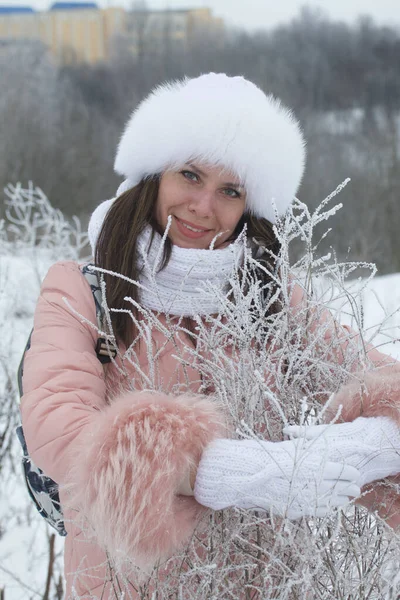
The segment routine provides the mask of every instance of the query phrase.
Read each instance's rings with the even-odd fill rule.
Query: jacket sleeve
[[[146,565],[171,554],[189,538],[203,509],[193,498],[177,496],[176,491],[187,469],[199,458],[204,447],[223,432],[223,416],[211,400],[196,396],[168,396],[161,393],[128,392],[107,404],[103,369],[94,352],[97,333],[67,306],[63,298],[85,319],[96,323],[94,302],[89,286],[75,263],[58,263],[51,268],[43,283],[35,314],[32,345],[25,358],[23,384],[25,392],[21,403],[23,425],[29,451],[36,464],[62,487],[69,507],[74,509],[78,521],[111,556],[125,555],[138,564]]]

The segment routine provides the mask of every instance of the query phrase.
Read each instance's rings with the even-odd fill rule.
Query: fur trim
[[[327,416],[329,420],[333,418],[341,405],[340,420],[347,422],[355,420],[358,416],[370,417],[383,416],[392,417],[400,426],[400,362],[394,364],[362,373],[353,375],[351,381],[340,389],[333,399],[327,412]]]
[[[90,218],[88,226],[88,236],[92,251],[92,255],[94,258],[95,254],[97,241],[104,222],[105,218],[115,199],[113,198],[108,200],[104,201],[95,209]]]
[[[305,160],[305,143],[299,124],[290,111],[271,95],[267,96],[254,84],[241,77],[229,77],[224,74],[209,73],[196,78],[166,83],[154,89],[150,95],[142,101],[129,120],[119,144],[114,165],[116,172],[126,177],[132,186],[138,184],[142,178],[160,173],[169,168],[180,168],[186,162],[191,160],[223,167],[239,177],[247,192],[247,210],[258,216],[275,223],[274,204],[280,216],[284,214],[295,196],[303,175]]]
[[[120,565],[130,561],[136,566],[147,569],[160,559],[168,557],[188,541],[200,516],[206,511],[191,497],[177,496],[176,491],[187,470],[198,461],[205,446],[213,439],[224,434],[223,418],[213,402],[202,397],[168,396],[160,393],[130,392],[102,411],[79,449],[75,469],[70,476],[68,505],[80,511],[83,522],[78,524],[85,530],[93,532],[93,536],[115,564]]]

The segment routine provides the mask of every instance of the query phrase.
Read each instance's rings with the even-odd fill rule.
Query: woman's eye
[[[240,192],[232,188],[228,188],[224,190],[225,195],[226,195],[232,198],[240,198],[241,196]]]
[[[191,181],[198,181],[198,177],[197,174],[191,171],[187,170],[185,170],[181,171],[181,173],[185,178]]]

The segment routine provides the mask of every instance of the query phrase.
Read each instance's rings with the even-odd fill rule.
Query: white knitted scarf
[[[215,314],[219,312],[225,296],[229,288],[229,280],[242,262],[245,241],[245,236],[241,236],[234,242],[221,249],[186,249],[172,245],[172,252],[167,265],[160,271],[160,266],[162,262],[164,245],[167,235],[167,231],[162,238],[156,231],[150,246],[151,236],[154,230],[148,225],[138,239],[138,266],[140,270],[139,282],[139,292],[140,302],[143,307],[170,315],[190,316]]]

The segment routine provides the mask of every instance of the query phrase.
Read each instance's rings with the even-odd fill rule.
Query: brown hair
[[[97,267],[118,273],[137,281],[140,275],[137,264],[137,238],[149,223],[156,232],[164,234],[154,216],[159,187],[159,175],[143,180],[136,186],[121,195],[112,205],[103,224],[96,246],[95,263]],[[279,243],[268,220],[245,213],[240,220],[232,237],[233,241],[247,223],[247,236],[256,242],[255,252],[262,247],[262,254],[256,258],[269,270],[275,271],[275,258],[279,251]],[[137,319],[138,313],[123,299],[128,296],[138,302],[138,288],[121,278],[105,274],[107,306],[129,309]],[[118,342],[122,342],[128,347],[134,340],[136,333],[131,317],[125,312],[111,313],[112,327]],[[161,268],[165,267],[171,255],[172,245],[167,237]],[[259,269],[259,278],[262,284],[276,289],[267,273]],[[270,309],[275,311],[277,307]]]

